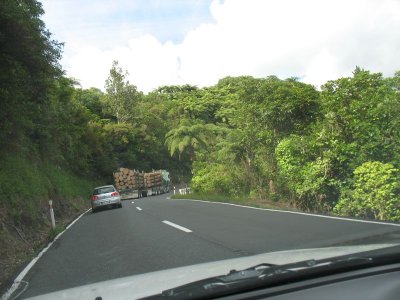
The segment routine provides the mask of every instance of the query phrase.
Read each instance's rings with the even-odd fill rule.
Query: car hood
[[[283,264],[312,259],[321,259],[350,254],[393,246],[392,244],[375,244],[371,245],[349,246],[307,249],[273,252],[244,257],[205,263],[170,269],[115,279],[63,290],[30,298],[30,300],[37,299],[47,300],[54,299],[88,299],[92,300],[100,296],[105,300],[108,299],[136,299],[160,293],[165,290],[169,289],[195,281],[207,278],[227,274],[231,269],[241,270],[262,263]]]

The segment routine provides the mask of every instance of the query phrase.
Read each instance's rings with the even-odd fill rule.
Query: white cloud
[[[189,31],[180,43],[162,42],[142,28],[137,28],[130,23],[125,23],[121,27],[113,23],[104,29],[106,39],[102,41],[98,34],[93,39],[80,36],[78,30],[65,30],[59,33],[66,43],[63,63],[68,75],[79,79],[84,87],[94,86],[103,88],[112,60],[117,59],[130,73],[130,81],[146,92],[163,85],[187,83],[202,86],[215,84],[217,80],[227,76],[250,75],[258,77],[273,75],[284,78],[295,76],[300,77],[304,81],[318,86],[328,80],[350,75],[356,65],[368,69],[390,75],[400,68],[400,62],[397,57],[400,49],[400,35],[396,32],[400,25],[400,0],[359,0],[351,1],[339,0],[331,1],[309,0],[300,1],[294,0],[273,1],[257,0],[227,0],[213,2],[210,7],[214,22],[201,24]],[[90,32],[90,25],[86,25],[86,32]],[[103,7],[100,11],[101,16],[106,11]],[[96,23],[95,29],[99,31],[100,25]]]

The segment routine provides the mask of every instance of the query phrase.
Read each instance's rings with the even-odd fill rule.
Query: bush
[[[234,196],[243,195],[243,189],[237,182],[238,175],[234,166],[227,166],[222,164],[212,163],[202,163],[198,162],[194,164],[194,175],[191,182],[191,186],[194,192],[202,194],[218,194]],[[199,166],[201,163],[201,169]]]
[[[360,217],[373,217],[379,220],[396,221],[400,221],[400,212],[399,181],[400,177],[399,170],[389,163],[385,164],[380,162],[375,161],[373,162],[367,162],[356,168],[354,172],[354,188],[347,192],[343,192],[340,200],[334,208],[334,212],[338,214],[342,214]]]

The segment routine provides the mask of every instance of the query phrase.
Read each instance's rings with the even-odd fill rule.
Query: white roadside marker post
[[[55,226],[55,222],[54,211],[52,205],[52,200],[49,200],[49,206],[51,221],[52,227],[54,230]]]

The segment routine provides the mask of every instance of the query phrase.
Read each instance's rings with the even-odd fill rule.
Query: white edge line
[[[165,220],[163,221],[162,222],[168,225],[183,231],[188,233],[193,232],[189,229],[184,227],[169,221]]]
[[[368,223],[381,225],[394,226],[400,227],[400,224],[375,221],[364,220],[354,219],[344,217],[328,216],[302,212],[288,211],[276,209],[261,208],[242,205],[230,203],[222,202],[216,202],[203,200],[189,199],[170,199],[173,200],[177,200],[175,201],[184,200],[208,203],[225,205],[229,205],[238,207],[247,208],[258,210],[262,210],[276,212],[295,214],[310,216],[324,218],[334,219],[355,222]]]
[[[16,291],[19,286],[21,282],[26,275],[35,264],[46,251],[52,246],[54,242],[60,238],[62,234],[66,231],[85,214],[92,209],[90,208],[84,212],[73,221],[60,233],[34,258],[32,260],[19,274],[14,280],[12,286],[1,296],[1,300],[6,300]]]
[[[137,210],[141,211],[143,210],[139,207],[136,207]]]

